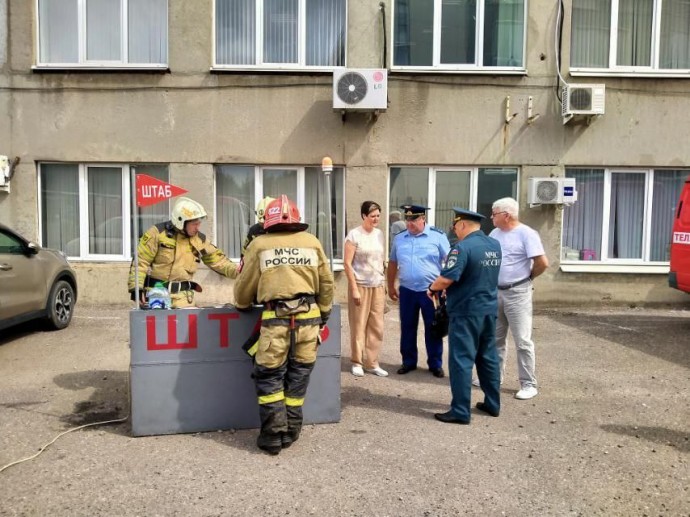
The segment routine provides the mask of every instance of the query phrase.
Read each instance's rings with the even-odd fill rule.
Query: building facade
[[[386,206],[381,229],[400,203],[430,205],[429,222],[447,229],[453,205],[488,213],[493,200],[510,195],[520,200],[522,220],[540,232],[552,265],[537,282],[535,298],[541,305],[571,303],[688,303],[687,296],[667,287],[670,230],[681,186],[690,173],[690,119],[690,4],[683,0],[385,0],[21,0],[0,0],[0,154],[18,161],[7,187],[0,187],[0,220],[43,245],[64,250],[78,272],[82,302],[124,303],[133,243],[131,172],[149,174],[186,189],[210,214],[201,229],[230,256],[239,260],[241,243],[254,218],[254,206],[263,196],[286,193],[296,200],[311,230],[333,251],[335,269],[341,271],[344,235],[359,222],[359,204],[369,198]],[[333,72],[342,69],[387,69],[387,109],[376,111],[333,109]],[[530,178],[574,178],[578,200],[570,204],[534,204]],[[232,301],[231,281],[204,270],[197,274],[207,302]],[[140,230],[168,218],[168,203],[139,210]],[[564,124],[563,95],[573,108],[595,111],[605,106],[603,115],[578,114]],[[331,156],[335,167],[328,182],[320,167],[323,156]]]

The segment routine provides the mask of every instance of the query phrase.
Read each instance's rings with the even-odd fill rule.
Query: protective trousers
[[[496,316],[492,315],[482,316],[451,316],[449,330],[449,364],[450,382],[452,395],[451,412],[453,417],[466,421],[470,419],[472,368],[475,363],[482,390],[485,395],[484,403],[489,410],[498,413],[500,409],[500,373],[498,357],[495,341],[495,332]]]
[[[258,348],[255,358],[254,376],[259,405],[261,429],[257,443],[259,447],[275,448],[288,446],[298,438],[301,431],[303,418],[303,406],[311,372],[316,360],[320,315],[318,307],[314,305],[315,310],[289,317],[277,317],[273,311],[264,311]]]

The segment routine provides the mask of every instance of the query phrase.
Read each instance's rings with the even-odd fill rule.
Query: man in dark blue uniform
[[[436,419],[445,423],[470,424],[470,417],[472,369],[475,363],[485,400],[476,404],[477,409],[497,418],[500,410],[500,372],[495,340],[495,332],[497,313],[497,284],[502,255],[498,241],[485,235],[480,229],[480,223],[484,216],[475,212],[454,207],[453,229],[459,240],[449,253],[446,265],[427,291],[429,297],[437,296],[441,291],[446,290],[448,315],[450,319],[449,332],[449,367],[452,398],[451,407],[448,412],[435,414]]]
[[[420,310],[424,321],[428,368],[430,373],[436,377],[441,378],[445,376],[442,366],[443,340],[432,334],[431,329],[434,316],[433,302],[426,297],[427,286],[437,277],[450,250],[449,242],[443,231],[426,223],[426,207],[417,205],[402,205],[401,209],[405,218],[406,230],[399,233],[393,238],[387,275],[389,297],[393,300],[400,300],[400,321],[401,327],[400,350],[402,358],[402,366],[397,370],[397,374],[405,374],[416,369],[418,360],[417,335]],[[396,286],[396,277],[399,277],[399,290]]]

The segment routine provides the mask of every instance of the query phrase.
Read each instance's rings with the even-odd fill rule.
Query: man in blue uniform
[[[428,288],[427,295],[431,298],[446,289],[448,315],[450,319],[449,330],[449,368],[452,397],[451,407],[448,412],[435,414],[436,419],[445,423],[470,424],[472,368],[475,363],[485,400],[476,404],[476,408],[496,418],[500,413],[500,373],[495,334],[497,311],[497,293],[498,277],[502,256],[499,242],[485,235],[480,229],[480,223],[484,216],[475,212],[454,207],[453,229],[459,240],[450,252],[446,265],[440,274]]]
[[[415,205],[402,205],[401,209],[405,218],[406,230],[396,235],[393,240],[387,273],[388,293],[392,300],[400,300],[400,313],[401,329],[400,350],[402,357],[402,366],[396,373],[405,374],[417,368],[418,355],[417,344],[417,333],[420,310],[424,321],[427,362],[430,372],[436,377],[441,378],[445,376],[442,366],[442,357],[443,343],[441,338],[434,337],[431,333],[434,311],[434,304],[426,295],[427,287],[439,274],[450,247],[448,240],[443,231],[426,224],[426,207]],[[395,281],[399,272],[399,291],[396,287]]]

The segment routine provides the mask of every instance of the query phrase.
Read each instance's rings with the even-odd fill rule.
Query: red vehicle
[[[679,200],[675,216],[671,244],[670,270],[669,277],[669,286],[685,292],[690,293],[690,177],[686,181]]]

